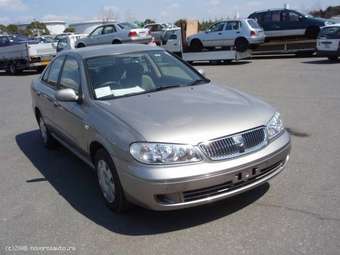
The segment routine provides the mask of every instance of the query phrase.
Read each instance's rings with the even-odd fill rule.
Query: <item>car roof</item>
[[[292,11],[299,12],[297,11],[292,9],[284,8],[272,8],[274,9],[270,9],[258,11],[251,13],[254,14],[263,13],[267,12],[276,11]]]
[[[159,47],[140,44],[119,44],[117,45],[108,45],[92,46],[81,48],[63,51],[60,55],[75,55],[83,59],[102,56],[121,54],[130,53],[141,51],[142,51],[165,50]]]

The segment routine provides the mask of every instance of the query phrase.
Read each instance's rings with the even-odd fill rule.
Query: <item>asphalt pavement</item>
[[[10,76],[0,72],[0,254],[179,254],[326,254],[335,255],[340,254],[340,68],[340,62],[333,63],[317,58],[274,58],[253,59],[225,65],[197,65],[196,68],[204,69],[208,77],[222,86],[231,86],[259,97],[275,106],[282,114],[286,126],[292,134],[292,150],[291,159],[285,171],[267,184],[241,195],[207,206],[172,212],[155,212],[136,207],[122,215],[112,213],[104,204],[95,180],[95,175],[87,166],[65,149],[61,148],[49,152],[43,147],[31,107],[30,81],[38,75],[29,72],[19,76]],[[60,251],[47,251],[54,248]]]

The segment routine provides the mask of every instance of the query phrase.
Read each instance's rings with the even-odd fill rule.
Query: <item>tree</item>
[[[156,23],[154,20],[150,19],[145,19],[144,24],[145,25]]]
[[[7,29],[5,25],[0,24],[0,33],[4,33],[7,32]]]
[[[18,26],[13,24],[9,24],[6,28],[7,33],[12,34],[17,34],[19,31]]]
[[[324,10],[321,9],[312,11],[309,13],[313,16],[325,18],[331,18],[340,15],[340,5],[338,6],[331,6]]]
[[[74,27],[67,27],[64,31],[64,33],[75,33],[76,31]]]
[[[32,23],[28,25],[26,29],[25,34],[32,36],[49,35],[50,33],[45,24],[37,21],[33,21]]]

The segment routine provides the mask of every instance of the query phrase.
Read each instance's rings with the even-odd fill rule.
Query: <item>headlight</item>
[[[185,163],[196,162],[201,161],[201,157],[198,151],[191,145],[168,144],[156,143],[133,143],[130,147],[130,153],[137,161],[148,164],[172,164]]]
[[[271,139],[272,139],[281,134],[284,129],[284,126],[279,113],[275,113],[271,120],[268,122],[267,127],[268,138]]]

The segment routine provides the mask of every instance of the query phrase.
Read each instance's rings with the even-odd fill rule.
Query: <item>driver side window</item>
[[[223,31],[224,25],[224,23],[218,23],[214,24],[214,25],[210,27],[209,31],[212,32],[218,32]]]
[[[60,80],[60,88],[63,89],[70,88],[74,90],[78,93],[80,88],[80,77],[79,66],[77,60],[71,57],[67,57],[64,64]]]
[[[89,35],[92,36],[97,36],[102,34],[103,28],[104,27],[100,27],[96,29]]]

